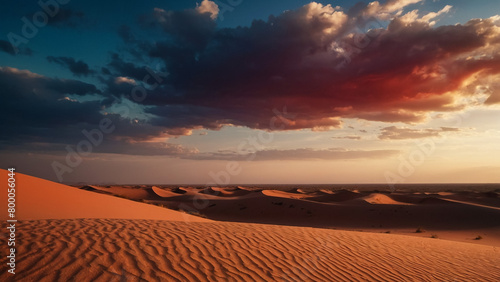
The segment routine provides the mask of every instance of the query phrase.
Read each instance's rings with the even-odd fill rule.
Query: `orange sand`
[[[94,193],[90,191],[86,191],[34,177],[16,173],[16,220],[56,219],[97,218],[138,219],[150,219],[161,220],[165,219],[182,221],[186,220],[193,221],[205,222],[209,220],[175,211],[151,205],[144,204],[108,195]],[[7,170],[0,170],[0,182],[2,186],[7,184]],[[0,193],[0,201],[2,204],[7,203],[7,192]],[[1,212],[0,217],[2,221],[7,219],[7,212]]]
[[[18,226],[17,273],[14,277],[6,272],[5,255],[0,260],[0,281],[259,281],[437,281],[497,281],[500,277],[500,248],[492,246],[400,235],[249,223],[221,222],[212,221],[167,209],[58,184],[16,173],[17,180]],[[278,210],[289,209],[288,202],[314,209],[315,213],[321,212],[320,207],[345,207],[349,204],[356,208],[363,207],[395,207],[400,200],[387,195],[374,195],[363,198],[343,193],[346,200],[343,206],[337,202],[317,202],[303,198],[286,198],[282,192],[267,196],[260,191],[234,197],[240,190],[229,189],[221,195],[206,195],[211,204],[218,197],[217,204],[224,205],[231,214],[230,203],[239,208],[238,201],[249,206],[245,209],[238,208],[233,216],[244,217],[249,209],[258,205],[274,207],[273,211],[286,218]],[[168,199],[182,198],[187,202],[199,192],[189,188],[184,195],[169,197],[172,191],[156,187],[149,189]],[[1,232],[0,245],[6,246],[6,234]],[[495,209],[473,206],[472,209],[480,209],[495,213]],[[6,183],[6,171],[2,171],[0,181]],[[2,230],[6,230],[5,217],[2,213]],[[429,206],[418,204],[406,205],[406,207]],[[6,202],[6,195],[2,195],[0,201]],[[345,212],[344,217],[357,218]],[[464,204],[450,202],[451,206]]]

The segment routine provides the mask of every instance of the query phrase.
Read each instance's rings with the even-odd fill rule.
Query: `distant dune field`
[[[426,233],[427,238],[394,234],[337,230],[320,228],[238,222],[219,222],[173,210],[103,194],[97,191],[111,188],[89,187],[82,189],[58,184],[17,173],[19,218],[17,234],[19,238],[17,273],[14,277],[6,272],[5,259],[2,255],[0,281],[246,281],[471,281],[498,281],[500,277],[500,248],[493,246],[430,238],[431,233]],[[222,189],[215,187],[207,195],[209,205],[217,199],[217,204],[234,202],[234,209],[240,211],[239,200],[246,200],[247,209],[241,209],[241,217],[252,208],[252,201],[259,198],[265,208],[269,197],[269,206],[291,210],[300,207],[298,201],[304,201],[304,206],[313,205],[339,205],[317,200],[331,194],[325,192],[306,196],[300,191],[293,191],[288,194],[277,192],[247,191],[243,189],[228,189],[220,196],[209,194]],[[422,203],[417,204],[387,195],[370,194],[361,196],[343,192],[344,205],[360,206],[393,206],[401,201],[407,207],[433,205]],[[180,188],[176,191],[155,187],[143,187],[151,201],[174,197],[187,202],[199,192],[189,188]],[[486,207],[470,206],[479,210],[485,210],[496,216],[496,209]],[[5,246],[6,235],[2,232],[1,245]],[[465,204],[451,202],[446,204],[461,207]],[[485,228],[489,221],[482,221],[479,227]],[[2,218],[2,230],[5,230],[5,218]],[[7,172],[1,171],[2,182]],[[114,193],[122,191],[114,187]],[[296,206],[291,209],[289,202]]]

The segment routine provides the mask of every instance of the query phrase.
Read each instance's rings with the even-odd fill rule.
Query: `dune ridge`
[[[166,198],[175,197],[181,196],[186,193],[186,191],[179,189],[171,190],[167,190],[160,188],[156,186],[152,186],[152,191],[158,196],[162,198]]]
[[[410,205],[409,203],[401,202],[395,200],[391,197],[387,195],[378,193],[373,193],[361,199],[371,204],[380,204],[399,205]]]

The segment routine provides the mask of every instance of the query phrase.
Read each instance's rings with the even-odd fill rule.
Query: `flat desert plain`
[[[7,211],[1,212],[2,228],[0,243],[2,250],[0,281],[437,281],[500,281],[500,199],[498,191],[480,192],[469,191],[443,192],[396,192],[344,190],[333,191],[322,189],[311,191],[295,188],[288,191],[248,187],[98,186],[72,187],[16,173],[16,275],[7,272]],[[7,171],[1,170],[0,182],[7,183]],[[0,201],[7,204],[7,193],[1,193]]]

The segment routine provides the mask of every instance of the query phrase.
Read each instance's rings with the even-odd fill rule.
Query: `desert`
[[[18,226],[17,281],[197,281],[389,281],[412,280],[495,281],[500,275],[499,222],[500,214],[498,193],[490,193],[482,199],[475,194],[456,197],[456,193],[404,196],[393,193],[366,193],[347,191],[325,191],[307,192],[299,190],[282,191],[240,187],[191,188],[187,187],[166,188],[145,185],[135,187],[67,186],[17,173]],[[14,281],[6,270],[2,261],[2,281]],[[7,233],[3,233],[1,245],[5,245]],[[460,203],[445,200],[449,198],[461,199]],[[6,180],[7,171],[2,170],[2,181]],[[195,198],[205,200],[198,204],[192,202]],[[194,213],[195,207],[206,207]],[[173,210],[178,205],[186,209]],[[3,216],[2,229],[6,228]],[[483,239],[474,240],[479,234]],[[399,218],[396,213],[405,215]]]
[[[41,0],[0,2],[0,281],[103,281],[325,281],[500,281],[500,0],[465,1],[447,0],[158,0],[148,1],[126,0]]]

